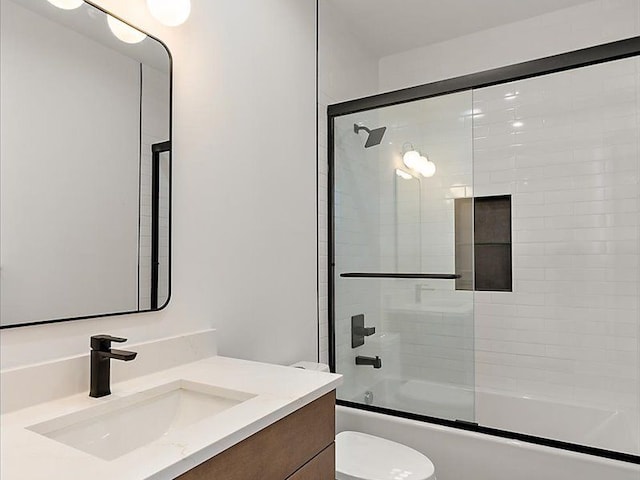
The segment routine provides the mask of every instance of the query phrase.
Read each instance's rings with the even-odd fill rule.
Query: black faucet
[[[376,358],[364,356],[356,356],[355,361],[356,365],[364,365],[373,366],[374,369],[380,369],[382,366],[382,362],[379,356],[374,357]]]
[[[90,396],[96,398],[106,396],[111,394],[110,387],[110,359],[129,361],[133,360],[136,356],[137,352],[126,351],[111,349],[111,342],[123,343],[128,339],[106,335],[91,336],[91,367]]]

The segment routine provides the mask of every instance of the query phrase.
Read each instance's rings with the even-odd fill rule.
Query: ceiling
[[[352,32],[361,39],[373,54],[380,57],[439,42],[521,20],[564,8],[588,2],[590,0],[325,0],[352,28]]]

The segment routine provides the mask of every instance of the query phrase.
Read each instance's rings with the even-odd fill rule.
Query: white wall
[[[5,325],[137,309],[138,179],[140,105],[139,63],[91,39],[82,39],[81,35],[11,1],[2,1],[2,152],[2,232],[1,323]]]
[[[399,89],[499,67],[640,35],[640,3],[636,0],[596,0],[594,1],[442,42],[391,55],[380,59],[379,87],[380,92]]]
[[[21,365],[87,351],[89,335],[104,332],[127,337],[136,342],[211,327],[219,328],[219,354],[281,363],[317,359],[315,168],[315,5],[313,1],[287,0],[220,2],[194,1],[190,20],[180,28],[164,28],[148,16],[143,0],[104,0],[98,3],[167,42],[174,58],[174,168],[172,301],[162,312],[1,331],[2,367]]]
[[[327,226],[328,200],[327,177],[328,170],[327,131],[327,105],[365,96],[376,93],[378,88],[378,60],[354,34],[339,13],[325,0],[319,0],[318,93],[318,233],[319,267],[318,271],[319,293],[319,357],[321,362],[328,363],[328,259]]]

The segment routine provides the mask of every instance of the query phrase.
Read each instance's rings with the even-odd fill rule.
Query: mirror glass
[[[396,272],[404,272],[421,271],[422,257],[421,252],[422,246],[421,233],[421,186],[420,179],[412,175],[404,169],[396,169],[394,173],[395,192],[396,248]]]
[[[30,324],[161,309],[168,302],[170,287],[171,58],[163,44],[88,3],[71,0],[1,0],[1,73],[0,230],[0,328]]]

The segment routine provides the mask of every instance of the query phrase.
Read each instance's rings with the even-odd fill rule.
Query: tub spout
[[[356,365],[363,365],[372,366],[376,369],[380,369],[382,366],[382,362],[379,356],[374,357],[376,358],[364,356],[356,356],[355,361]]]

